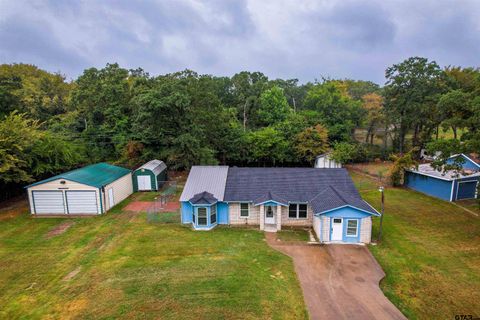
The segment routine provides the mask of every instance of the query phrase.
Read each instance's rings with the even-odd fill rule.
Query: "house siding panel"
[[[368,243],[367,244],[371,242],[372,218],[371,217],[366,217],[362,219],[361,218],[360,232],[360,242],[364,243]]]
[[[448,201],[450,201],[451,191],[452,185],[452,181],[448,181],[435,178],[411,172],[406,172],[405,179],[405,186],[414,190]]]
[[[111,209],[109,205],[110,204],[108,190],[113,187],[113,194],[114,206],[121,202],[133,193],[132,178],[132,174],[130,173],[126,175],[105,186],[104,191],[105,201],[103,204],[103,208],[106,208],[105,212]]]
[[[240,203],[229,203],[229,220],[231,225],[260,225],[260,206],[254,206],[253,204],[249,204],[249,218],[240,217]]]
[[[313,220],[313,213],[312,209],[310,205],[308,205],[307,208],[307,218],[302,219],[298,219],[290,218],[289,215],[289,208],[284,206],[283,206],[281,210],[282,214],[282,225],[285,226],[312,226]]]

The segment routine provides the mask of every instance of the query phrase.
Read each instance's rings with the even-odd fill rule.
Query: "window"
[[[207,224],[207,209],[205,208],[198,208],[197,211],[197,224],[200,226],[206,226]]]
[[[249,204],[247,203],[241,203],[240,206],[240,217],[248,217],[249,215]]]
[[[357,235],[358,220],[347,220],[347,236],[356,237]]]
[[[307,205],[305,204],[299,204],[298,207],[299,208],[298,211],[298,218],[307,218]]]
[[[289,207],[289,218],[297,218],[297,204],[290,204]]]
[[[294,219],[306,219],[307,217],[307,204],[305,204],[291,203],[289,206],[289,218]]]
[[[210,223],[212,224],[216,223],[217,219],[216,209],[216,205],[213,205],[211,208],[210,219]]]

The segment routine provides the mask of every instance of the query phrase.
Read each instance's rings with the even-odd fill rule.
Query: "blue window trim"
[[[359,219],[355,218],[356,219],[348,218],[343,219],[346,221],[345,237],[357,238],[359,234]],[[356,221],[356,231],[355,235],[348,235],[348,222],[350,221]]]

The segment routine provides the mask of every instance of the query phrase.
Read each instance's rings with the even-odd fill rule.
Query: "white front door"
[[[265,224],[275,224],[275,220],[274,211],[272,206],[265,206]]]
[[[108,189],[109,207],[110,208],[111,208],[115,205],[114,198],[113,188],[109,188],[111,189]]]
[[[341,218],[333,218],[332,225],[332,229],[331,240],[334,241],[340,241],[342,240],[343,228],[343,219]]]
[[[138,190],[143,191],[147,190],[151,190],[151,177],[149,176],[137,176]]]

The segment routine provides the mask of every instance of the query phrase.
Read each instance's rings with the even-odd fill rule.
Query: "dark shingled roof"
[[[257,203],[272,200],[283,203],[288,202],[310,202],[313,208],[312,199],[316,204],[315,213],[323,212],[340,206],[349,205],[368,211],[376,215],[376,211],[363,201],[345,168],[246,168],[230,167],[228,173],[224,201],[230,202],[245,201]],[[274,199],[268,199],[268,192]],[[325,197],[320,194],[325,192]]]
[[[273,201],[278,203],[287,205],[288,203],[288,201],[278,196],[270,191],[268,191],[253,201],[255,205],[256,205],[270,201]]]
[[[217,202],[218,200],[211,193],[207,192],[203,192],[195,195],[188,201],[192,203],[193,204],[213,204]]]
[[[324,212],[332,209],[349,205],[365,211],[371,212],[377,214],[376,210],[372,208],[369,204],[362,200],[361,197],[352,196],[352,195],[338,191],[335,187],[329,185],[325,190],[321,192],[314,198],[310,201],[313,211],[316,213]]]

